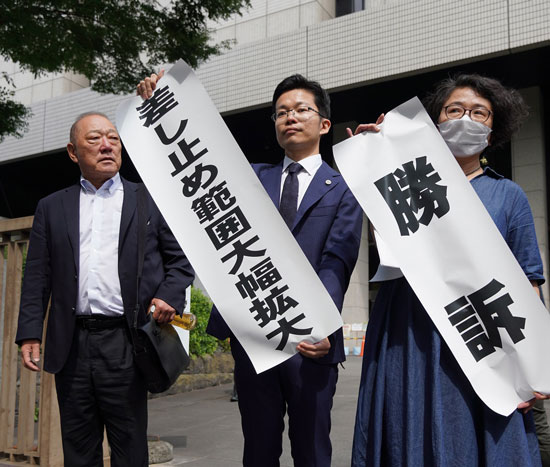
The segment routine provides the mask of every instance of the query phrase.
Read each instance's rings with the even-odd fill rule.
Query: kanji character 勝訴
[[[409,235],[409,231],[413,233],[418,230],[419,224],[428,225],[434,214],[439,218],[446,214],[450,208],[446,195],[447,187],[437,183],[442,179],[433,168],[432,164],[427,162],[426,156],[421,156],[412,161],[403,164],[403,168],[395,171],[381,178],[374,183],[390,208],[397,222],[402,236]],[[421,210],[421,216],[416,217]]]
[[[494,279],[484,287],[466,297],[460,297],[445,307],[450,323],[457,329],[476,361],[480,360],[494,352],[496,347],[502,348],[502,341],[499,328],[504,328],[515,345],[526,337],[522,331],[525,327],[525,318],[513,316],[509,308],[514,302],[508,293],[495,297],[505,286]]]

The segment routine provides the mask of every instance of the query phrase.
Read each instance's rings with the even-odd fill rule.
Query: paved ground
[[[159,467],[177,466],[192,467],[234,467],[241,466],[243,440],[237,403],[229,401],[232,390],[232,384],[225,385],[149,400],[149,434],[160,436],[160,439],[170,442],[174,447],[174,458],[171,462],[155,465]],[[340,368],[339,377],[332,413],[332,430],[333,458],[332,467],[348,467],[350,463],[353,429],[362,358],[350,356],[345,364],[345,369]],[[293,467],[288,439],[285,433],[281,467]],[[546,410],[550,421],[550,401],[546,401]]]
[[[226,467],[241,466],[243,440],[237,403],[229,401],[233,385],[228,384],[220,386],[149,400],[149,434],[160,436],[160,439],[170,442],[174,447],[174,458],[171,462],[157,465],[162,466],[207,467]],[[361,357],[349,356],[344,369],[340,368],[339,377],[332,413],[332,421],[333,467],[342,467],[349,466],[356,404],[361,368]],[[287,435],[285,433],[283,453],[281,460],[281,467],[292,467],[292,462]]]

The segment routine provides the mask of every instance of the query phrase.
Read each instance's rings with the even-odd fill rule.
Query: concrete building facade
[[[549,264],[548,247],[549,212],[547,187],[550,169],[546,162],[550,147],[548,140],[550,125],[550,3],[546,0],[339,0],[252,0],[250,9],[221,23],[214,24],[213,41],[231,40],[230,49],[200,66],[197,73],[245,154],[253,162],[274,162],[283,157],[274,137],[273,124],[269,119],[271,97],[275,86],[286,76],[299,73],[318,81],[329,90],[333,104],[333,129],[323,142],[322,153],[326,161],[332,162],[331,146],[345,137],[345,127],[375,120],[377,116],[416,95],[422,97],[436,81],[455,72],[476,72],[497,78],[522,92],[531,108],[529,119],[513,142],[489,161],[496,170],[520,184],[526,192],[532,207],[546,276]],[[102,96],[90,90],[86,81],[77,76],[59,75],[35,82],[18,73],[16,64],[3,64],[16,80],[18,98],[33,109],[29,130],[22,139],[8,138],[0,145],[0,216],[31,215],[40,197],[72,182],[78,172],[63,154],[69,127],[78,114],[91,110],[99,110],[114,118],[116,107],[125,96]],[[366,323],[373,290],[369,291],[369,262],[372,274],[376,255],[365,230],[361,254],[344,305],[344,320],[348,323]],[[123,172],[129,178],[137,177],[126,157]],[[545,284],[544,295],[549,297],[549,287]]]

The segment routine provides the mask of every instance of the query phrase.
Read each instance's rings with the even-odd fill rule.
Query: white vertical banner
[[[133,163],[175,236],[220,312],[247,352],[257,372],[262,372],[282,362],[296,353],[296,344],[305,339],[316,343],[343,325],[337,308],[274,206],[199,80],[188,65],[179,60],[159,82],[152,98],[144,101],[137,97],[124,101],[117,110],[117,127]]]
[[[547,361],[550,350],[550,317],[481,201],[465,176],[418,99],[413,98],[387,114],[379,133],[363,133],[334,146],[335,159],[344,178],[448,345],[480,398],[494,411],[503,415],[510,415],[520,402],[531,399],[534,391],[550,394],[550,373]]]

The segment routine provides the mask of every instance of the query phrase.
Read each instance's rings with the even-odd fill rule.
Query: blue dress
[[[367,330],[354,436],[352,459],[352,467],[474,467],[479,466],[502,467],[521,467],[540,466],[540,457],[531,411],[526,416],[516,410],[510,417],[504,417],[490,410],[478,397],[426,312],[406,280],[400,278],[382,283],[372,311]],[[529,279],[543,282],[542,265],[536,238],[532,215],[525,195],[519,186],[488,168],[483,174],[473,179],[471,183]],[[483,248],[482,237],[478,247]]]

